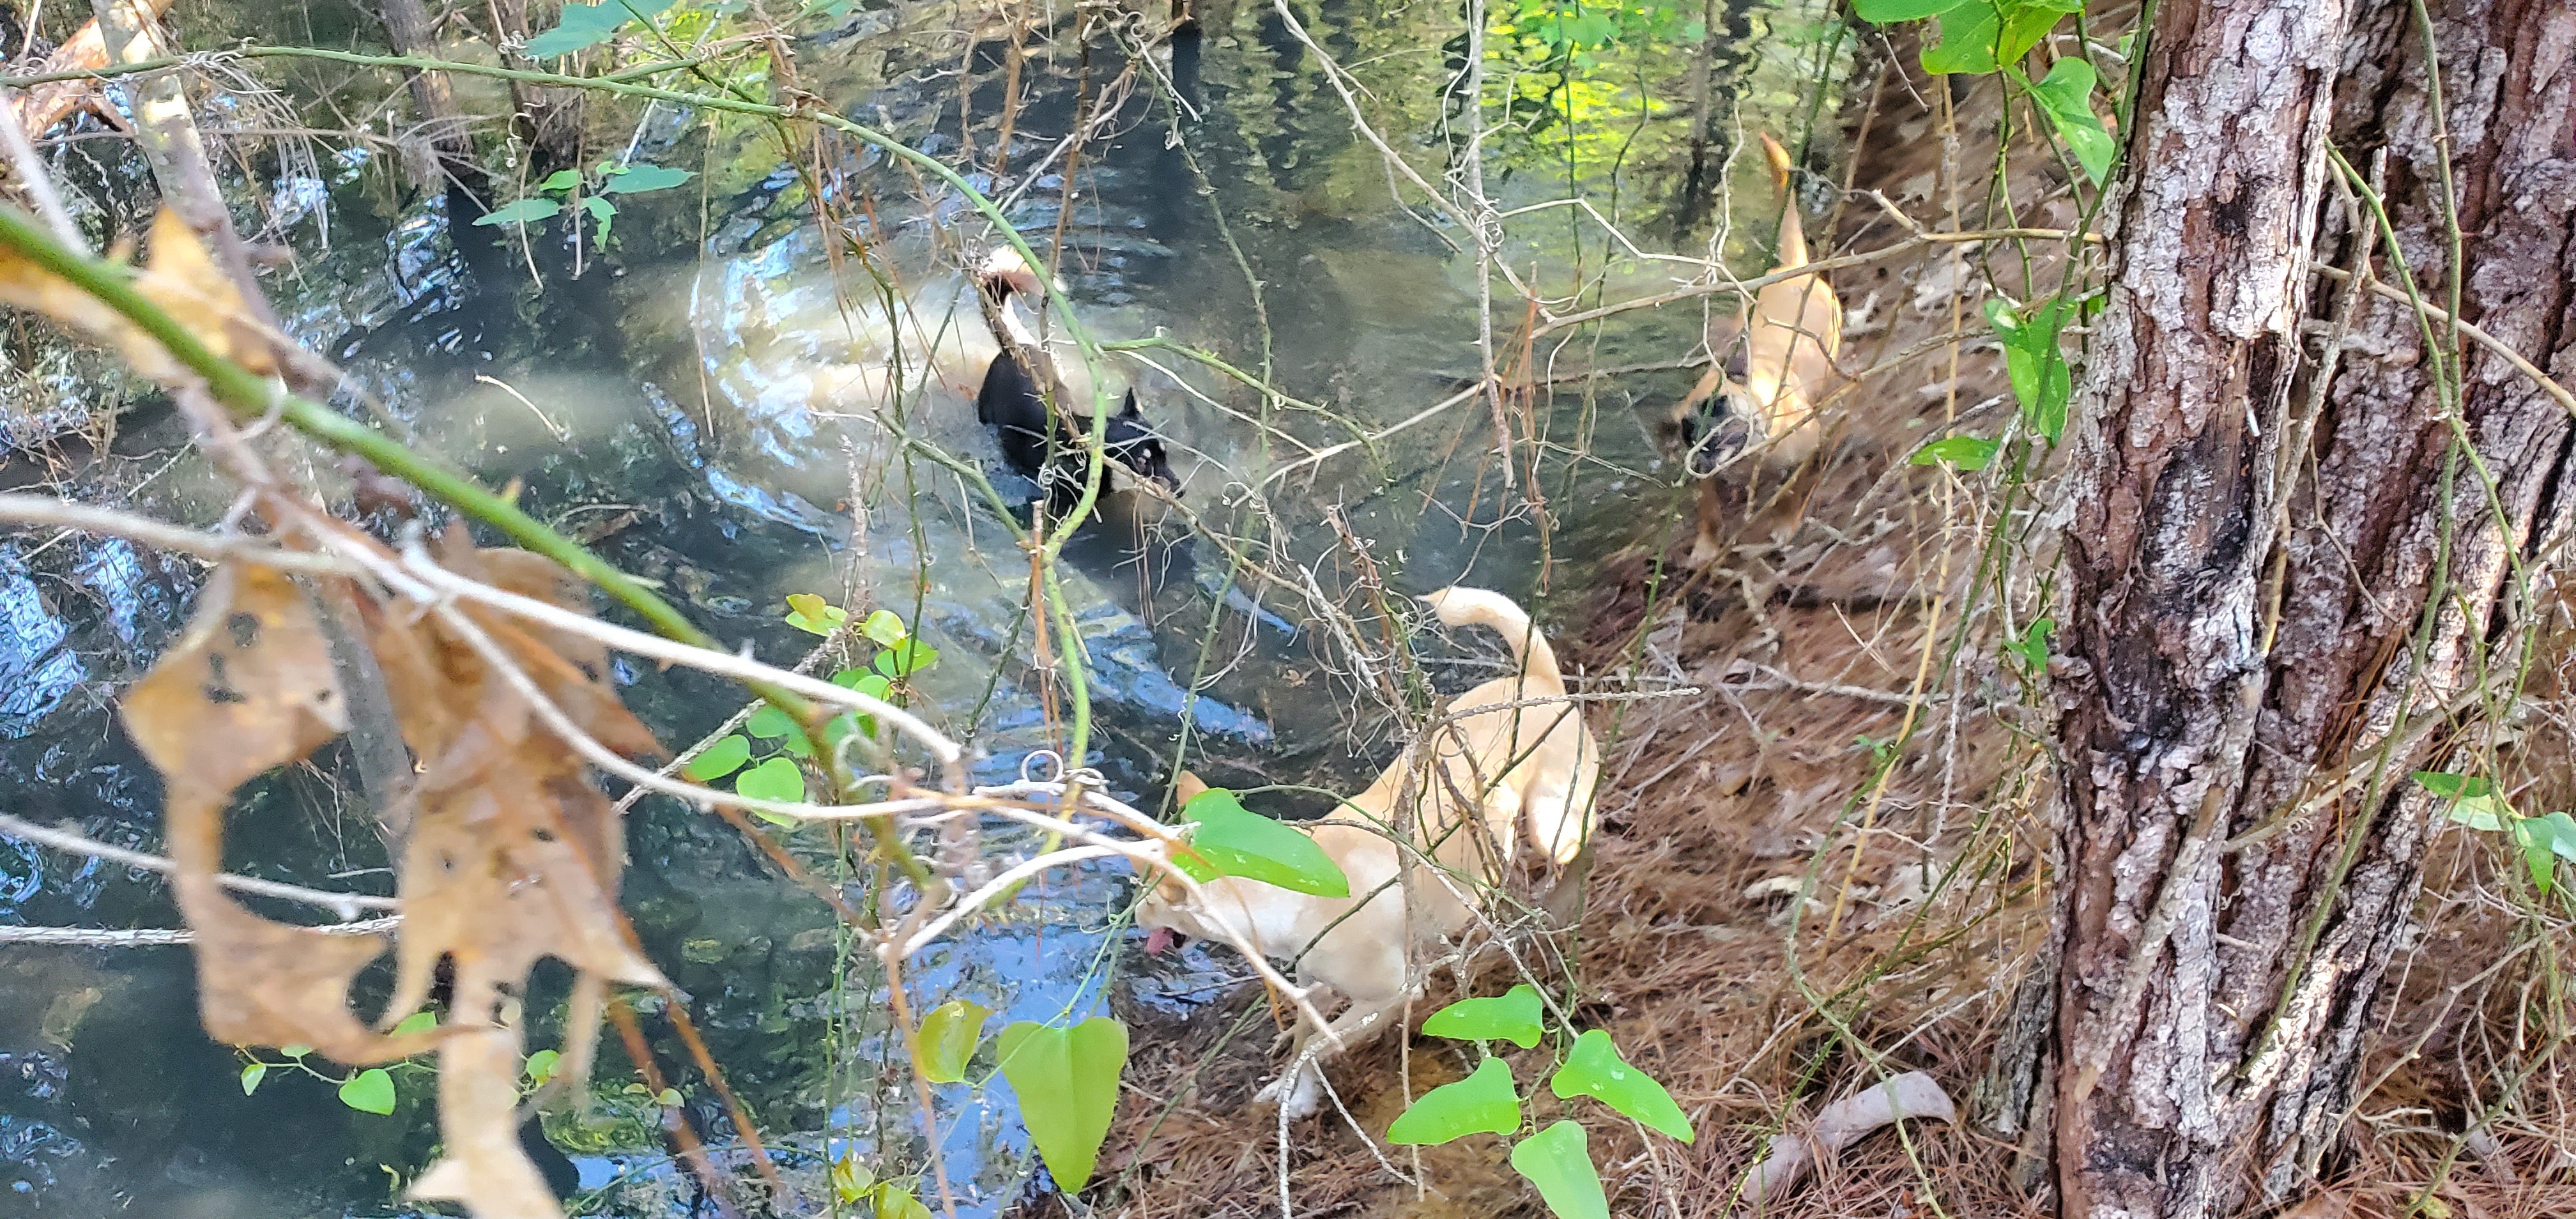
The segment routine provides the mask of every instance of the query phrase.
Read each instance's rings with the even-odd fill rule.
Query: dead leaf
[[[622,816],[594,785],[580,756],[541,723],[524,697],[445,619],[411,603],[383,603],[349,590],[420,774],[409,791],[400,883],[404,920],[396,947],[395,992],[378,1025],[391,1027],[421,1008],[443,963],[452,982],[446,1017],[435,1033],[387,1038],[367,1029],[348,1008],[350,979],[383,950],[378,939],[332,936],[259,918],[214,888],[225,805],[237,785],[309,753],[345,728],[341,696],[316,611],[297,585],[265,568],[224,567],[209,585],[189,631],[125,700],[126,722],[169,786],[171,839],[182,908],[198,935],[202,1004],[209,1032],[232,1043],[309,1044],[341,1062],[364,1065],[437,1048],[444,1159],[417,1182],[414,1196],[463,1202],[479,1219],[527,1219],[559,1213],[515,1136],[521,1037],[509,1005],[539,957],[555,956],[576,968],[576,994],[591,997],[567,1052],[586,1064],[602,981],[668,987],[633,942],[615,901],[624,862]],[[657,754],[655,738],[619,702],[603,645],[575,633],[534,626],[486,607],[462,611],[584,731],[628,754]],[[586,590],[556,563],[525,551],[477,551],[459,529],[440,541],[441,559],[461,574],[575,610],[586,609]]]
[[[514,1028],[484,1028],[451,1038],[441,1049],[437,1093],[445,1153],[410,1186],[409,1197],[417,1201],[446,1201],[466,1204],[478,1219],[556,1219],[562,1213],[539,1172],[518,1141],[515,1111],[521,1042]]]
[[[217,570],[201,595],[199,609],[181,638],[124,698],[121,712],[130,734],[164,779],[167,795],[165,819],[177,903],[195,931],[202,1015],[210,1036],[225,1043],[255,1045],[308,1044],[340,1062],[361,1065],[398,1059],[428,1047],[426,1037],[385,1038],[368,1031],[347,1008],[347,988],[357,972],[385,949],[379,936],[336,936],[266,920],[250,913],[219,888],[225,808],[235,787],[275,767],[299,760],[346,728],[345,712],[324,637],[304,591],[273,569],[231,564]]]
[[[1766,1157],[1753,1170],[1743,1189],[1743,1201],[1749,1205],[1777,1199],[1778,1194],[1796,1184],[1819,1157],[1833,1155],[1879,1128],[1900,1120],[1934,1118],[1946,1122],[1956,1122],[1955,1107],[1940,1086],[1926,1072],[1912,1071],[1869,1086],[1825,1107],[1804,1137],[1788,1134],[1773,1136]]]
[[[279,367],[274,344],[255,322],[237,284],[214,262],[199,234],[167,206],[156,216],[147,266],[135,275],[131,285],[216,353],[261,376],[275,375]],[[42,314],[67,329],[119,351],[136,373],[166,385],[185,381],[195,375],[176,361],[161,343],[101,301],[21,255],[0,252],[0,302]]]

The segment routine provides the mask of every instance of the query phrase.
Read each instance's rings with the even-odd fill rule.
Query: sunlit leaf
[[[882,646],[890,647],[900,643],[908,637],[908,632],[901,618],[890,610],[877,609],[862,623],[861,632],[865,637]]]
[[[2071,371],[2059,347],[2059,338],[2070,312],[2065,300],[2052,297],[2023,313],[2003,301],[1990,298],[1984,305],[1985,316],[2004,346],[2008,376],[2025,420],[2034,431],[2053,445],[2062,435],[2072,388]]]
[[[1128,1056],[1128,1034],[1122,1023],[1095,1016],[1067,1030],[1024,1021],[1008,1025],[997,1037],[997,1057],[1002,1073],[1018,1097],[1024,1124],[1059,1189],[1071,1195],[1088,1183],[1115,1110],[1119,1078]]]
[[[396,1090],[391,1076],[383,1068],[369,1068],[345,1080],[338,1089],[338,1097],[345,1106],[351,1109],[381,1115],[390,1115],[396,1106]]]
[[[576,169],[566,168],[555,172],[538,184],[538,190],[559,193],[569,191],[580,184],[581,173]]]
[[[1240,876],[1299,893],[1331,897],[1349,897],[1349,882],[1339,866],[1309,836],[1244,808],[1229,789],[1213,788],[1194,796],[1183,808],[1184,817],[1195,826],[1188,838],[1194,853],[1175,852],[1174,864],[1194,879],[1204,881],[1220,875]]]
[[[880,1183],[875,1191],[874,1208],[874,1219],[931,1219],[932,1213],[909,1189],[890,1183]]]
[[[562,211],[562,205],[556,200],[540,197],[528,197],[493,210],[475,219],[472,223],[477,226],[494,226],[503,224],[536,222],[554,217]]]
[[[1961,73],[1974,75],[1995,72],[1999,67],[1995,52],[2002,25],[2002,17],[1992,0],[1967,0],[1939,14],[1940,43],[1923,49],[1919,57],[1926,72],[1937,74]]]
[[[1998,440],[1967,435],[1953,435],[1928,443],[1911,456],[1910,463],[1919,466],[1947,463],[1963,471],[1983,470],[1991,462],[1999,446]]]
[[[845,1205],[855,1205],[867,1201],[876,1184],[876,1178],[869,1166],[859,1160],[855,1149],[845,1151],[832,1162],[829,1174],[830,1183],[838,1200]]]
[[[1605,1192],[1589,1154],[1587,1133],[1578,1121],[1566,1119],[1557,1121],[1514,1147],[1509,1156],[1510,1165],[1539,1189],[1542,1198],[1558,1219],[1609,1219],[1609,1210]]]
[[[1468,1078],[1433,1089],[1418,1098],[1391,1125],[1386,1136],[1390,1143],[1410,1145],[1438,1145],[1472,1133],[1510,1134],[1520,1126],[1521,1108],[1509,1068],[1499,1058],[1488,1057]]]
[[[2538,892],[2545,897],[2551,890],[2554,879],[2555,857],[2552,828],[2541,818],[2525,818],[2512,822],[2513,833],[2524,852],[2528,871]]]
[[[695,171],[651,165],[636,165],[629,167],[625,173],[609,179],[601,188],[606,194],[638,194],[662,190],[681,185],[695,176]]]
[[[428,1011],[418,1011],[407,1017],[394,1028],[393,1035],[398,1036],[426,1033],[436,1028],[438,1021],[436,1013]]]
[[[1853,10],[1859,17],[1874,24],[1890,24],[1934,16],[1958,6],[1964,0],[1856,0]]]
[[[558,1051],[548,1049],[537,1051],[529,1056],[523,1068],[524,1073],[530,1081],[541,1085],[551,1080],[559,1064],[560,1056]]]
[[[790,610],[782,619],[789,625],[816,635],[827,635],[847,619],[847,611],[829,604],[821,596],[800,593],[789,595],[786,600]]]
[[[1607,1030],[1594,1029],[1582,1033],[1551,1081],[1551,1092],[1561,1100],[1583,1095],[1594,1097],[1617,1111],[1686,1144],[1696,1140],[1692,1124],[1657,1080],[1623,1060]]]
[[[2044,80],[2029,87],[2033,97],[2085,172],[2097,186],[2103,183],[2118,150],[2116,144],[2089,101],[2097,80],[2095,69],[2085,60],[2072,56],[2058,59]]]
[[[979,1041],[982,1025],[991,1014],[989,1009],[968,1000],[950,1000],[925,1014],[913,1039],[914,1058],[925,1079],[934,1083],[952,1083],[964,1080],[966,1067]]]
[[[254,1062],[244,1067],[240,1074],[240,1085],[245,1096],[255,1093],[268,1070],[267,1063]]]
[[[706,783],[732,773],[748,761],[751,750],[750,742],[740,734],[730,734],[714,743],[683,766],[681,774],[693,782]]]
[[[1534,987],[1523,982],[1499,997],[1463,999],[1446,1006],[1423,1023],[1423,1033],[1463,1040],[1507,1040],[1524,1048],[1533,1048],[1543,1035],[1541,995]]]
[[[311,1047],[298,1044],[291,1044],[278,1047],[281,1054],[291,1059],[301,1059],[312,1052]]]

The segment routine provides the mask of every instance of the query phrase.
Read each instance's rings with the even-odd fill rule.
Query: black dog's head
[[[1131,388],[1125,396],[1121,409],[1107,422],[1105,448],[1111,457],[1136,475],[1153,480],[1178,495],[1181,482],[1170,465],[1164,443],[1142,418],[1134,392]]]
[[[1722,382],[1715,391],[1675,421],[1675,435],[1687,474],[1694,479],[1710,478],[1742,452],[1752,440],[1752,414],[1738,398],[1743,394],[1747,359],[1740,344],[1727,358]]]

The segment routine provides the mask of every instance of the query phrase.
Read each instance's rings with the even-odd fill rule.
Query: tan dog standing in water
[[[1271,958],[1295,962],[1301,985],[1326,985],[1349,1002],[1330,1025],[1336,1041],[1313,1047],[1317,1032],[1301,1025],[1294,1038],[1298,1062],[1313,1048],[1316,1061],[1265,1088],[1260,1099],[1280,1102],[1292,1118],[1313,1112],[1319,1104],[1321,1060],[1385,1030],[1414,992],[1407,966],[1409,944],[1454,940],[1473,920],[1478,891],[1499,882],[1523,839],[1558,865],[1575,860],[1598,825],[1593,806],[1601,753],[1566,688],[1552,649],[1521,608],[1499,593],[1453,586],[1423,598],[1445,624],[1494,627],[1512,646],[1520,672],[1475,687],[1452,700],[1443,722],[1399,757],[1370,787],[1305,829],[1349,880],[1349,898],[1313,897],[1244,878],[1224,877],[1205,883],[1208,906],[1189,909],[1181,886],[1165,880],[1139,904],[1137,917],[1153,953],[1179,935],[1223,940],[1227,929]],[[1411,791],[1414,836],[1430,845],[1432,867],[1416,859],[1411,880],[1415,907],[1408,918],[1397,847],[1386,835]],[[1206,786],[1186,771],[1176,785],[1184,802]]]
[[[1715,473],[1749,449],[1769,468],[1784,470],[1801,464],[1816,451],[1822,432],[1817,405],[1834,379],[1842,338],[1843,306],[1822,274],[1785,277],[1760,289],[1745,317],[1712,317],[1706,334],[1713,365],[1672,412],[1689,474],[1701,480],[1695,541],[1688,563],[1701,567],[1717,558],[1724,524]],[[1784,203],[1774,275],[1810,264],[1796,197],[1790,185],[1791,161],[1782,146],[1765,133],[1761,145]]]

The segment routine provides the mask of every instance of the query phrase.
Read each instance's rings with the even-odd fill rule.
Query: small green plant
[[[733,791],[750,798],[792,803],[806,799],[806,776],[798,760],[811,757],[811,747],[792,719],[774,706],[761,706],[744,722],[742,732],[720,738],[683,766],[681,774],[693,782],[712,784],[731,775]],[[856,634],[877,648],[866,666],[844,668],[831,675],[833,683],[901,707],[910,705],[912,678],[936,666],[939,651],[910,634],[899,616],[881,608],[864,620]],[[828,636],[848,621],[848,612],[811,593],[788,596],[785,623],[812,634]],[[879,729],[872,717],[846,711],[825,724],[826,740],[835,746],[854,733],[874,737]],[[762,813],[763,818],[790,829],[802,824],[791,818]]]
[[[387,1116],[396,1110],[398,1093],[394,1071],[409,1075],[430,1073],[435,1069],[424,1061],[408,1060],[385,1067],[372,1067],[337,1076],[316,1066],[310,1047],[299,1045],[276,1047],[281,1061],[267,1061],[245,1047],[241,1052],[247,1061],[238,1074],[244,1095],[254,1095],[272,1071],[296,1071],[335,1086],[337,1098],[351,1110]],[[435,1013],[423,1011],[406,1018],[392,1032],[396,1036],[426,1033],[437,1026]]]
[[[627,165],[603,160],[587,179],[580,169],[561,169],[537,184],[538,193],[487,212],[473,221],[476,226],[519,225],[545,221],[563,213],[589,216],[595,224],[594,242],[605,249],[617,208],[606,196],[650,193],[678,186],[696,176],[693,171],[646,165]]]
[[[868,1205],[875,1219],[928,1219],[932,1213],[916,1196],[913,1186],[893,1180],[878,1178],[868,1166],[859,1160],[855,1149],[848,1149],[832,1160],[829,1177],[836,1200],[847,1206]]]
[[[1561,1101],[1587,1097],[1685,1144],[1695,1141],[1693,1125],[1659,1082],[1624,1059],[1607,1030],[1589,1029],[1578,1032],[1549,1075],[1549,1091]],[[1466,1078],[1434,1089],[1415,1100],[1390,1126],[1386,1138],[1397,1145],[1435,1145],[1480,1132],[1512,1137],[1524,1128],[1524,1101],[1508,1064],[1490,1053]],[[1581,1124],[1568,1116],[1517,1140],[1508,1157],[1513,1168],[1535,1185],[1552,1212],[1562,1219],[1609,1219],[1608,1203]],[[1462,999],[1433,1015],[1424,1025],[1425,1034],[1478,1042],[1507,1041],[1525,1048],[1535,1047],[1545,1035],[1543,1003],[1535,987],[1522,983],[1499,997]]]
[[[2478,830],[2508,834],[2521,850],[2528,873],[2537,891],[2545,897],[2554,887],[2557,859],[2576,860],[2576,818],[2563,810],[2542,815],[2526,815],[2513,810],[2487,778],[2446,772],[2418,771],[2411,776],[2433,795],[2451,802],[2446,814],[2449,819]]]

